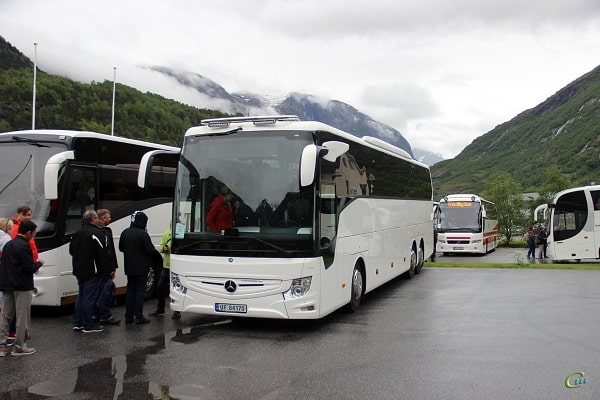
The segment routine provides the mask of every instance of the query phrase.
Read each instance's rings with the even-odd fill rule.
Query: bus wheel
[[[422,247],[419,247],[417,257],[417,263],[415,269],[415,274],[419,274],[421,271],[423,267],[424,263],[424,251]]]
[[[411,250],[410,255],[410,265],[409,269],[406,273],[406,275],[408,279],[412,279],[415,275],[415,273],[417,265],[417,255],[415,251],[414,246]]]
[[[360,305],[363,293],[363,275],[361,265],[357,263],[354,268],[352,275],[351,295],[350,302],[350,310],[353,312],[357,311]]]
[[[153,268],[149,268],[146,285],[145,292],[145,299],[149,299],[155,296],[156,294],[158,281],[160,277],[160,270],[155,269]]]

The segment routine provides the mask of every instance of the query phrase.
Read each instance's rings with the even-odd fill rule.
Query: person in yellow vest
[[[172,232],[170,229],[163,234],[159,249],[163,256],[163,265],[157,286],[157,291],[158,301],[156,310],[148,315],[155,316],[165,315],[165,305],[166,299],[169,294],[170,280],[170,251],[172,236]],[[171,318],[176,319],[180,318],[180,312],[174,312]]]

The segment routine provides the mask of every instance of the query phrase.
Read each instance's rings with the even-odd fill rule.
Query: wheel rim
[[[363,284],[362,275],[359,269],[357,268],[356,267],[353,273],[352,286],[352,299],[355,303],[360,300],[362,293]]]

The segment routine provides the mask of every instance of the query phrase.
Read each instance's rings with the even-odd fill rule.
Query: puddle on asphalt
[[[28,399],[32,400],[53,398],[57,397],[61,398],[130,400],[141,399],[158,399],[162,400],[173,399],[208,399],[215,398],[209,390],[199,385],[188,385],[173,387],[159,383],[139,380],[145,373],[146,358],[170,347],[198,342],[202,336],[208,334],[207,327],[228,323],[232,320],[226,320],[168,332],[151,339],[154,344],[126,355],[100,359],[64,373],[55,378],[35,384],[31,386],[0,393],[0,399]]]

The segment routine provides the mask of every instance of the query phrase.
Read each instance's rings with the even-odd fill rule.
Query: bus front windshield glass
[[[65,145],[56,143],[31,141],[16,141],[0,143],[0,160],[2,160],[2,168],[0,168],[0,216],[9,217],[16,215],[17,208],[23,205],[29,206],[32,210],[32,219],[38,227],[36,237],[53,236],[56,227],[57,207],[57,201],[46,200],[44,194],[44,173],[46,163],[51,156],[60,152],[67,150]]]
[[[453,232],[471,232],[476,233],[481,232],[481,204],[477,202],[465,201],[448,201],[439,204],[440,215],[439,216],[440,227],[439,231],[444,232],[448,231]]]
[[[289,257],[308,256],[313,250],[315,226],[314,208],[315,200],[314,186],[302,189],[299,185],[299,163],[303,148],[314,141],[311,132],[284,131],[254,132],[240,131],[224,135],[206,135],[190,136],[186,138],[179,164],[174,205],[174,234],[172,248],[174,254],[256,257]]]

